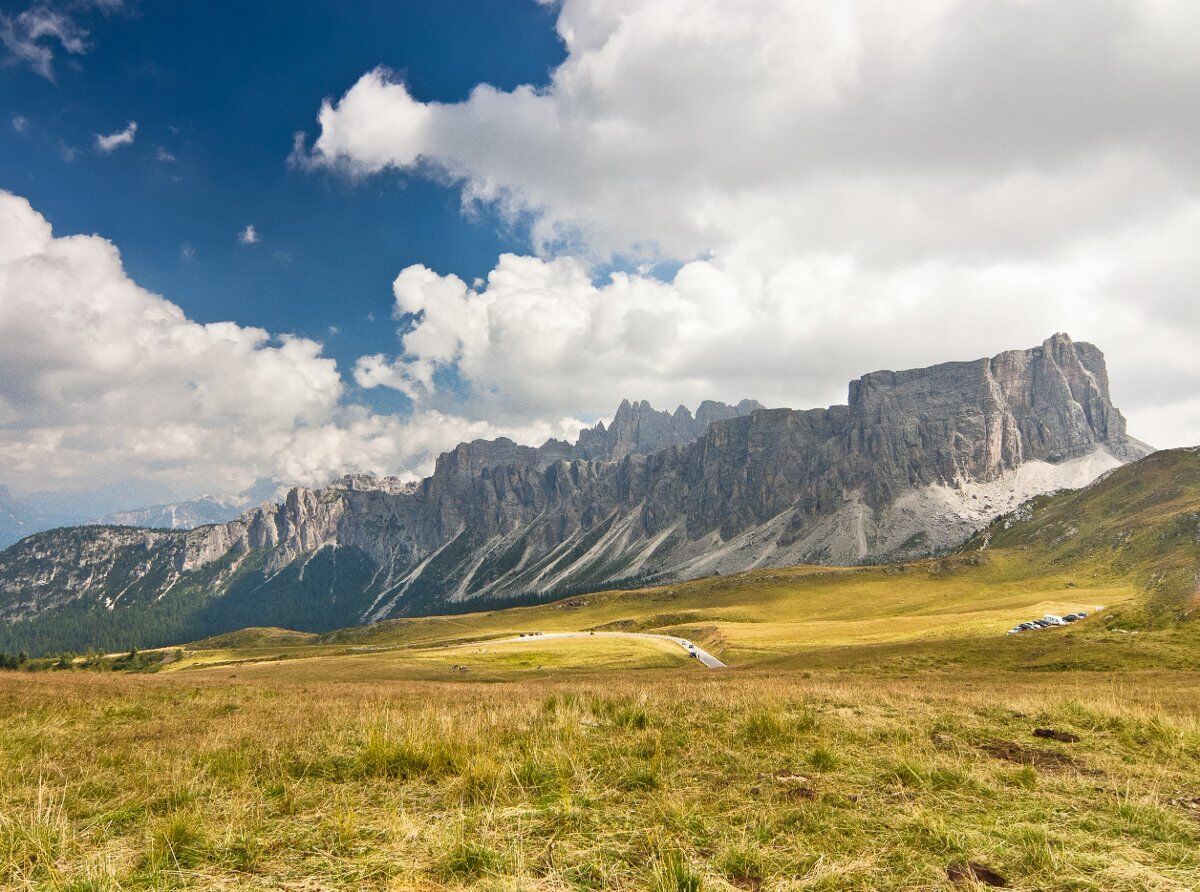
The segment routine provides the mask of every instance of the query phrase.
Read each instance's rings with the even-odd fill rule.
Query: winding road
[[[679,646],[689,653],[694,653],[697,660],[706,667],[712,669],[728,668],[726,664],[688,640],[680,637],[661,634],[633,632],[598,631],[594,632],[537,632],[489,641],[488,644],[497,644],[536,641],[557,638],[580,638],[613,637],[669,641]]]

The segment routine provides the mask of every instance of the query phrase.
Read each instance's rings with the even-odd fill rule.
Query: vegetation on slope
[[[234,631],[250,626],[284,626],[303,631],[328,631],[357,622],[378,593],[370,586],[376,567],[366,554],[354,548],[326,548],[320,550],[305,562],[295,562],[265,580],[261,573],[265,554],[253,552],[232,571],[232,555],[182,577],[161,599],[118,605],[110,610],[103,601],[74,602],[30,619],[0,625],[0,652],[26,651],[34,655],[92,650],[110,651],[168,646]]]
[[[392,655],[374,663],[379,677],[394,677],[429,661],[421,653],[526,631],[605,630],[666,632],[692,638],[734,666],[768,664],[783,667],[889,667],[896,672],[989,665],[998,668],[1113,670],[1155,666],[1200,668],[1200,628],[1171,623],[1193,610],[1200,529],[1200,452],[1174,449],[1123,467],[1085,490],[1042,497],[982,532],[954,555],[904,564],[840,569],[807,567],[763,570],[666,586],[580,595],[545,605],[440,617],[402,619],[321,635],[297,647],[268,643],[221,654],[221,659],[252,660],[342,655],[346,648],[392,649]],[[1094,616],[1072,627],[1006,636],[1017,622],[1082,610]],[[471,652],[468,663],[482,671],[496,661]],[[185,666],[205,661],[197,654]]]
[[[160,654],[155,675],[70,671],[74,660],[52,673],[0,672],[0,888],[29,890],[270,889],[804,890],[949,889],[962,863],[985,864],[1019,890],[1190,890],[1200,883],[1200,623],[1174,622],[1193,611],[1200,455],[1175,451],[1118,471],[1087,490],[1040,499],[1018,517],[998,522],[955,555],[893,567],[769,569],[666,587],[582,595],[538,607],[396,621],[324,634],[254,627]],[[680,632],[722,655],[735,669],[704,671],[675,647],[642,639],[493,640],[527,630],[589,629]],[[1015,621],[1102,605],[1105,611],[1069,628],[1006,636]],[[131,654],[94,661],[96,669],[148,668],[149,656]]]
[[[257,684],[219,672],[133,676],[0,674],[0,888],[28,890],[313,889],[345,890],[474,889],[824,890],[951,889],[947,867],[972,860],[1001,873],[1017,890],[1186,890],[1200,887],[1200,715],[1200,675],[1096,677],[996,677],[979,673],[908,680],[829,674],[706,673],[688,670],[516,683],[328,683],[315,674],[298,683]],[[1066,743],[1033,736],[1038,727],[1078,737]]]
[[[1085,489],[1038,498],[1017,515],[1000,520],[965,546],[966,550],[984,545],[1016,552],[1044,573],[1065,568],[1082,581],[1126,580],[1142,592],[1135,609],[1125,610],[1127,621],[1156,626],[1195,615],[1200,587],[1200,447],[1160,451],[1137,462],[1119,468]]]
[[[429,646],[529,630],[605,629],[682,632],[725,653],[734,663],[760,662],[849,644],[886,646],[933,639],[996,637],[1018,622],[1053,613],[1110,608],[1110,625],[1130,629],[1163,627],[1194,612],[1200,558],[1200,455],[1196,449],[1161,452],[1119,469],[1087,489],[1040,498],[976,536],[957,555],[905,564],[854,568],[799,568],[762,570],[668,586],[584,594],[537,606],[392,621],[324,636],[314,644]],[[353,549],[324,549],[301,568],[289,568],[264,584],[254,572],[237,573],[219,598],[207,595],[213,579],[198,573],[161,602],[131,610],[80,609],[0,628],[0,653],[166,646],[254,626],[270,625],[321,633],[354,622],[375,596],[369,585],[372,566]],[[1003,644],[1014,654],[1029,646],[1023,642]]]

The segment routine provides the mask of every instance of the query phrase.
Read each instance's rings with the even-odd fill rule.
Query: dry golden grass
[[[947,889],[946,864],[972,858],[1003,872],[1018,890],[1180,890],[1200,888],[1200,821],[1186,803],[1200,794],[1200,675],[1191,672],[1067,673],[946,672],[908,678],[844,672],[701,671],[697,667],[588,675],[569,673],[498,683],[430,681],[323,681],[332,660],[294,661],[315,671],[256,676],[239,667],[143,676],[84,673],[0,673],[0,888],[29,890],[218,889]],[[1079,743],[1056,743],[1031,736],[1039,725],[1073,732]]]
[[[1200,890],[1200,624],[1174,623],[1182,595],[1193,595],[1200,460],[1178,451],[1116,473],[1104,485],[1042,501],[1032,524],[996,528],[990,549],[895,567],[767,570],[653,589],[599,593],[535,608],[393,622],[322,636],[250,629],[187,650],[154,675],[64,671],[0,673],[0,888],[60,892],[187,889],[322,890],[852,890],[950,888],[947,865],[975,860],[1005,875],[1017,890]],[[618,639],[495,643],[488,640],[528,630],[595,629],[681,631],[736,667],[706,672],[671,646]],[[1005,637],[1018,620],[1101,604],[1119,613],[1054,630]],[[1074,735],[1068,742],[1035,737],[1036,727]]]
[[[265,682],[278,679],[311,680],[386,681],[457,678],[463,673],[475,678],[510,681],[520,676],[551,672],[633,671],[678,667],[689,661],[681,647],[665,641],[605,637],[596,639],[531,639],[520,641],[454,643],[433,648],[419,647],[253,647],[240,649],[184,650],[183,658],[165,667],[168,673],[203,673]]]
[[[594,593],[534,607],[392,621],[320,636],[304,637],[274,629],[238,632],[191,648],[168,671],[189,670],[201,665],[332,658],[327,671],[344,678],[363,671],[381,678],[437,676],[436,667],[454,649],[476,670],[506,672],[514,667],[499,652],[484,660],[469,648],[486,647],[485,641],[537,630],[549,632],[606,629],[680,634],[697,640],[731,665],[745,666],[806,656],[836,648],[910,644],[925,647],[948,641],[998,642],[1016,622],[1057,614],[1126,604],[1139,593],[1139,586],[1125,579],[1093,579],[1057,568],[1032,567],[1024,554],[996,551],[983,555],[969,555],[883,567],[848,568],[775,568],[652,588]],[[632,645],[608,644],[590,649],[575,643],[545,647],[525,668],[631,668]],[[642,644],[646,666],[664,666],[663,655],[655,656]],[[388,660],[362,657],[392,649]],[[292,669],[262,667],[261,671],[292,674]]]

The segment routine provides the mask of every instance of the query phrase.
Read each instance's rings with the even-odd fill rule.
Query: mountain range
[[[89,521],[89,525],[118,526],[131,526],[162,529],[191,529],[199,526],[223,523],[234,519],[250,508],[282,501],[291,487],[268,479],[261,479],[243,491],[233,495],[219,495],[205,494],[184,500],[152,505],[147,507],[127,508],[110,512],[97,519]]]
[[[16,495],[0,484],[0,549],[7,546],[30,534],[57,527],[87,523],[115,512],[126,510],[136,506],[165,503],[174,499],[174,494],[164,486],[147,480],[127,480],[119,483],[88,489],[52,490],[37,491]]]
[[[622,402],[611,424],[583,431],[575,443],[553,440],[534,448],[503,439],[465,443],[439,457],[432,475],[416,484],[355,474],[320,489],[294,488],[281,503],[252,508],[234,520],[185,531],[109,526],[59,529],[28,537],[0,555],[0,649],[164,644],[252,625],[277,625],[311,632],[393,617],[506,604],[635,583],[672,581],[757,567],[806,563],[847,564],[911,558],[956,546],[994,519],[1041,492],[1080,487],[1150,449],[1126,433],[1124,418],[1112,404],[1101,350],[1059,333],[1036,348],[915,370],[874,372],[850,383],[847,403],[819,410],[768,409],[752,401],[659,412],[646,403]]]
[[[290,487],[268,479],[261,479],[240,493],[224,495],[204,494],[180,501],[165,487],[145,481],[123,486],[111,486],[89,491],[35,492],[19,498],[0,484],[0,548],[4,548],[31,534],[58,527],[78,525],[120,525],[172,529],[188,529],[208,524],[224,523],[261,504],[282,501]]]

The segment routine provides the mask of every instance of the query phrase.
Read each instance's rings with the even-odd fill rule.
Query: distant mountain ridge
[[[27,535],[57,527],[87,523],[97,516],[128,507],[163,502],[174,497],[170,490],[149,480],[131,480],[90,489],[57,490],[37,491],[17,496],[5,487],[0,485],[0,548],[6,547]]]
[[[1100,474],[1148,451],[1126,434],[1124,418],[1111,403],[1103,354],[1058,334],[1037,348],[919,370],[871,373],[850,384],[848,404],[813,410],[764,409],[756,403],[706,404],[697,412],[656,412],[647,403],[623,403],[612,423],[585,431],[574,445],[555,440],[534,448],[503,440],[466,443],[440,457],[433,474],[416,485],[357,476],[321,489],[293,489],[282,505],[253,509],[232,522],[179,533],[110,528],[59,530],[31,538],[0,554],[0,619],[24,623],[29,632],[54,628],[56,615],[115,636],[141,616],[171,615],[165,635],[196,637],[249,625],[277,625],[313,631],[390,617],[445,610],[456,604],[590,590],[630,580],[666,581],[754,567],[808,562],[851,563],[913,556],[956,545],[994,518],[1039,492],[1085,485]]]
[[[87,491],[36,492],[24,497],[15,497],[7,487],[0,485],[0,548],[4,548],[31,534],[59,527],[81,525],[123,525],[162,529],[188,529],[203,525],[228,522],[251,508],[270,502],[281,502],[291,487],[269,479],[261,479],[242,492],[232,495],[203,495],[184,500],[175,500],[172,493],[164,487],[143,481],[135,486],[116,486]]]
[[[272,480],[262,479],[237,495],[202,495],[190,499],[145,507],[115,511],[89,522],[89,525],[102,525],[133,526],[157,529],[191,529],[199,526],[229,522],[249,509],[268,503],[277,503],[283,500],[291,487]]]
[[[13,496],[6,486],[0,485],[0,547],[4,547],[36,531],[35,513],[31,507],[25,504]]]

